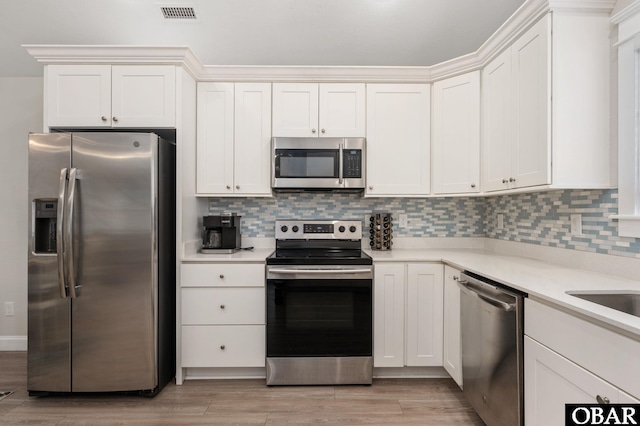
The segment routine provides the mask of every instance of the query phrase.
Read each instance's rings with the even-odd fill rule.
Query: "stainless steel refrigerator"
[[[30,395],[42,395],[52,392],[92,392],[131,391],[153,396],[175,375],[175,146],[152,133],[82,132],[82,133],[29,134],[29,218],[28,297],[28,387]]]

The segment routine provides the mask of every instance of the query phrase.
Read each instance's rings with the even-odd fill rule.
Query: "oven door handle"
[[[372,269],[268,269],[268,273],[291,274],[315,274],[347,274],[370,273]]]

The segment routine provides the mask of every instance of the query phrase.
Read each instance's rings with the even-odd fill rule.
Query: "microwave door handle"
[[[342,187],[344,185],[344,181],[343,168],[344,167],[343,162],[343,145],[341,142],[339,145],[339,183]]]
[[[60,173],[59,184],[59,188],[57,209],[56,232],[56,251],[58,274],[58,281],[60,294],[61,298],[67,298],[67,289],[65,275],[66,256],[64,250],[64,230],[63,225],[65,218],[65,211],[64,204],[66,199],[67,179],[67,168],[63,168]]]

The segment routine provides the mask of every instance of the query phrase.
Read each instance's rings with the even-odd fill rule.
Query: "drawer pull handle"
[[[600,396],[601,395],[597,395],[596,398],[597,403],[600,404],[609,404],[610,402],[609,398]]]
[[[224,275],[222,274],[220,274],[219,277],[220,279],[224,279]]]
[[[225,345],[221,345],[220,348],[221,350],[225,350]]]
[[[221,306],[220,304],[220,309],[225,309],[225,305],[223,303]]]

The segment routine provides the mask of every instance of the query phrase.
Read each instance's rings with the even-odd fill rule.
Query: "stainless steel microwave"
[[[276,190],[352,190],[356,191],[365,189],[365,138],[308,138],[274,137],[272,141],[272,188]]]

